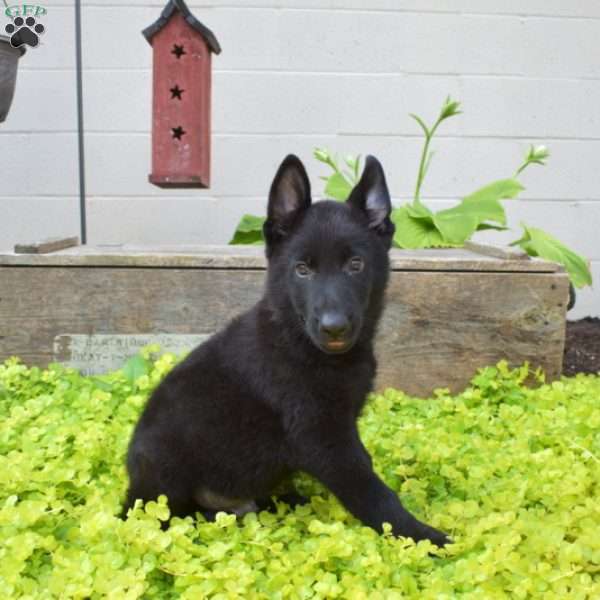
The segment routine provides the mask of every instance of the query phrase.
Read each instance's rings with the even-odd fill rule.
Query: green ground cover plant
[[[434,155],[431,144],[439,127],[447,120],[461,114],[459,102],[447,97],[435,121],[430,126],[417,114],[410,115],[418,124],[425,136],[418,168],[415,189],[412,201],[403,204],[392,211],[391,218],[396,228],[393,245],[398,248],[412,249],[462,247],[477,231],[492,230],[508,230],[506,213],[502,201],[516,198],[524,188],[517,178],[531,165],[544,165],[549,153],[545,146],[530,146],[522,162],[512,176],[489,183],[464,197],[453,207],[434,212],[421,200],[421,190]],[[568,273],[573,286],[580,288],[593,284],[588,262],[553,236],[542,230],[520,223],[524,234],[509,245],[520,247],[531,256],[544,258],[562,264]],[[346,155],[341,162],[325,148],[315,148],[314,158],[328,167],[330,173],[322,178],[325,182],[324,197],[345,202],[360,176],[360,156]],[[245,214],[242,218],[229,244],[263,244],[262,229],[265,217]]]
[[[480,371],[465,392],[454,396],[440,389],[428,400],[413,398],[393,389],[371,397],[360,421],[361,436],[373,457],[375,468],[418,517],[451,534],[456,543],[444,549],[376,533],[354,520],[328,492],[310,478],[299,476],[300,491],[312,496],[311,504],[292,510],[280,504],[278,513],[248,514],[239,520],[221,513],[215,523],[173,518],[169,529],[160,529],[169,514],[164,497],[135,508],[125,522],[117,518],[126,483],[123,459],[132,428],[150,391],[177,361],[173,354],[152,358],[150,347],[119,371],[100,376],[85,376],[56,364],[47,370],[26,367],[13,358],[0,366],[0,598],[13,598],[336,598],[373,599],[535,598],[580,599],[600,598],[600,377],[582,375],[545,385],[539,372],[536,389],[524,387],[527,366],[512,371],[503,363]]]

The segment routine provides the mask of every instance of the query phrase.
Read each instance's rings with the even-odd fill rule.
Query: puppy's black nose
[[[333,339],[339,339],[345,337],[350,329],[350,321],[344,314],[329,312],[322,315],[320,321],[320,332]]]

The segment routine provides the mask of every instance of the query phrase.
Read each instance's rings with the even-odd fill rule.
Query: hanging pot
[[[25,52],[25,47],[15,48],[11,45],[8,37],[0,35],[0,123],[6,119],[13,98],[16,80],[18,60]]]

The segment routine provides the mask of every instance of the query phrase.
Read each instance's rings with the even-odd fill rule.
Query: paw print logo
[[[39,35],[43,34],[45,30],[44,26],[36,22],[35,18],[30,16],[25,19],[17,15],[12,22],[5,26],[5,30],[7,34],[12,34],[10,38],[10,42],[13,47],[17,48],[25,44],[35,48],[39,44]]]

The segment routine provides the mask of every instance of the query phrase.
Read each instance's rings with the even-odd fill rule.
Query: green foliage
[[[342,168],[336,156],[330,154],[328,150],[324,149],[316,148],[313,155],[319,161],[330,167],[333,171],[331,175],[321,177],[326,183],[324,191],[326,197],[340,201],[345,201],[349,196],[353,188],[359,182],[360,156],[347,155],[344,159],[344,161],[349,170]]]
[[[394,237],[394,246],[404,248],[417,248],[448,247],[452,245],[445,240],[433,221],[434,214],[424,205],[416,207],[405,205],[392,211],[392,219],[396,227],[396,231]],[[402,245],[398,240],[402,236]]]
[[[511,178],[498,180],[484,186],[462,199],[460,203],[448,209],[433,212],[421,200],[421,190],[434,153],[430,148],[435,132],[445,120],[460,114],[460,103],[447,97],[435,122],[430,127],[416,114],[410,115],[422,129],[425,138],[417,175],[413,201],[392,210],[391,216],[396,228],[393,245],[400,248],[413,249],[440,247],[461,247],[476,231],[489,230],[506,230],[506,215],[501,200],[514,199],[524,188],[516,178],[531,164],[544,165],[549,153],[545,146],[531,146],[522,163]],[[536,240],[526,239],[528,234],[512,244],[519,245],[532,256],[536,256],[562,264],[570,275],[572,283],[577,287],[591,285],[592,280],[587,261],[549,235],[538,229],[528,228],[536,233]],[[345,200],[353,187],[352,181],[340,174],[339,166],[326,149],[317,149],[314,156],[333,170],[331,176],[322,178],[326,181],[325,193],[329,195],[333,192],[336,199]]]
[[[394,242],[397,247],[412,249],[432,247],[461,247],[477,230],[494,229],[506,229],[506,215],[500,200],[514,198],[523,190],[522,185],[514,178],[499,180],[486,185],[463,199],[457,206],[434,213],[421,202],[421,189],[433,156],[430,146],[437,128],[446,120],[460,114],[460,103],[448,97],[441,109],[438,118],[429,128],[421,118],[414,114],[409,115],[419,124],[425,136],[413,201],[394,210],[391,216],[396,226]],[[526,166],[535,162],[542,165],[542,159],[537,155],[529,155],[516,173],[522,172]]]
[[[500,203],[500,199],[514,198],[523,188],[515,179],[504,179],[489,184],[463,199],[460,204],[455,207],[437,212],[433,218],[433,222],[445,240],[453,244],[464,244],[479,227],[490,225],[485,221],[493,221],[503,227],[506,223],[505,211]]]
[[[418,123],[426,136],[418,172],[413,202],[395,209],[392,214],[396,229],[394,240],[395,245],[402,248],[417,248],[462,246],[477,230],[496,229],[506,229],[506,214],[500,200],[515,198],[524,188],[516,179],[530,164],[544,165],[549,153],[545,146],[530,146],[524,160],[512,178],[499,180],[485,186],[463,199],[457,206],[434,213],[420,201],[420,191],[433,154],[429,149],[434,133],[443,121],[460,113],[459,104],[448,96],[435,123],[429,128],[418,115],[411,115]],[[528,254],[560,263],[565,267],[574,285],[580,287],[592,284],[591,272],[585,260],[551,236],[541,230],[525,227],[525,236],[512,244],[521,246]],[[535,231],[533,235],[527,231]]]
[[[461,246],[479,229],[490,228],[502,229],[506,223],[505,211],[498,200],[506,198],[514,198],[523,188],[515,179],[507,179],[493,182],[464,198],[457,206],[434,213],[420,201],[394,209],[392,218],[396,226],[394,241],[398,247],[415,249],[419,248]],[[487,222],[492,220],[497,226]]]
[[[130,359],[128,359],[123,368],[123,374],[130,383],[134,383],[139,378],[148,374],[150,364],[147,358],[146,358],[140,354],[132,356]]]
[[[281,504],[277,514],[219,515],[216,523],[174,518],[166,531],[160,528],[169,515],[164,496],[133,509],[125,522],[117,518],[126,485],[124,457],[132,429],[151,390],[176,362],[173,354],[150,360],[155,348],[148,348],[137,363],[129,363],[125,370],[88,378],[56,364],[47,370],[28,369],[13,358],[0,366],[0,598],[168,599],[173,598],[343,598],[384,600],[394,598],[442,599],[465,598],[600,598],[600,468],[600,377],[580,376],[530,389],[524,387],[527,367],[511,371],[502,363],[479,372],[468,389],[455,397],[440,389],[430,400],[419,400],[395,390],[372,396],[360,420],[361,435],[379,473],[418,517],[451,534],[456,543],[441,552],[429,544],[379,535],[357,522],[322,486],[305,476],[298,477],[297,486],[312,497],[311,504],[292,510]]]
[[[583,258],[568,248],[555,238],[542,230],[522,224],[524,232],[523,236],[511,244],[520,246],[524,250],[531,256],[537,256],[560,263],[564,266],[567,271],[574,286],[581,287],[592,284],[592,278],[589,266]]]
[[[232,239],[230,240],[229,244],[234,245],[259,245],[264,243],[263,232],[263,225],[266,218],[247,214],[245,214],[237,226]]]
[[[414,196],[414,202],[417,206],[420,201],[420,190],[433,156],[433,152],[429,150],[430,144],[437,129],[443,121],[456,115],[461,114],[459,102],[453,100],[448,96],[435,123],[430,128],[426,125],[422,118],[415,114],[409,114],[419,125],[423,131],[425,139],[418,172]]]
[[[324,192],[327,197],[341,201],[345,201],[354,186],[358,182],[360,167],[360,156],[356,157],[349,155],[344,158],[344,162],[347,168],[340,166],[338,159],[326,150],[317,148],[314,151],[314,157],[319,161],[327,165],[333,171],[331,175],[322,178],[326,183]],[[263,228],[265,217],[245,214],[240,221],[229,244],[259,245],[264,243]]]
[[[548,150],[544,145],[537,146],[531,145],[523,163],[515,173],[516,178],[525,168],[531,164],[537,164],[545,167],[545,161],[550,155]]]
[[[441,247],[461,247],[476,231],[489,230],[506,230],[506,215],[501,200],[514,199],[524,188],[516,178],[531,164],[544,165],[550,153],[546,147],[531,145],[523,161],[512,178],[498,180],[484,186],[464,198],[456,206],[433,213],[421,200],[421,190],[434,153],[430,148],[435,132],[444,121],[461,113],[459,102],[447,97],[435,122],[430,127],[416,114],[410,115],[419,125],[425,135],[413,201],[392,210],[391,218],[395,225],[394,246],[407,249]],[[592,284],[591,272],[585,259],[548,234],[539,229],[528,228],[524,225],[525,235],[510,245],[520,245],[529,255],[557,262],[564,266],[576,288]],[[359,178],[360,156],[347,155],[344,160],[347,169],[341,166],[337,158],[326,149],[316,148],[313,155],[318,161],[328,166],[332,172],[327,176],[323,176],[326,197],[345,202]],[[263,244],[262,227],[265,218],[245,214],[237,227],[230,244]]]

